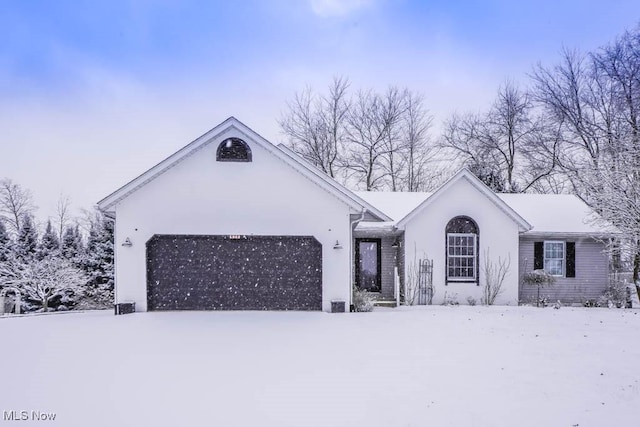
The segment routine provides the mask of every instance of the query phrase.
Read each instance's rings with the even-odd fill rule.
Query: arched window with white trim
[[[448,282],[478,282],[478,263],[479,259],[478,254],[479,230],[475,221],[469,217],[465,216],[458,216],[451,219],[446,226],[446,276]]]

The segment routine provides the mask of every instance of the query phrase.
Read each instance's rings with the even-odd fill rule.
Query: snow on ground
[[[640,315],[637,310],[583,308],[541,309],[530,307],[445,307],[436,306],[381,310],[372,313],[340,314],[293,312],[166,312],[113,316],[110,311],[0,319],[1,361],[0,410],[56,412],[55,422],[25,421],[19,425],[100,426],[458,426],[575,426],[640,425],[636,411],[640,404],[640,374],[636,366],[640,357]]]

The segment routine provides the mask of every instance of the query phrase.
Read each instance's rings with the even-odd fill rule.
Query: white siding
[[[434,260],[433,275],[433,282],[435,289],[433,304],[441,304],[446,297],[455,296],[460,304],[467,304],[467,297],[472,297],[480,304],[484,283],[483,265],[487,254],[497,263],[498,258],[505,260],[510,258],[510,266],[504,282],[502,294],[496,299],[496,304],[507,305],[514,305],[518,303],[518,260],[519,238],[518,225],[505,213],[466,179],[460,179],[406,224],[404,245],[405,251],[405,274],[411,271],[410,265],[416,260],[425,258]],[[446,283],[446,253],[445,228],[448,221],[457,216],[468,216],[477,223],[479,230],[479,283]]]
[[[349,243],[350,239],[349,218],[350,208],[340,200],[305,177],[262,147],[233,130],[229,130],[187,157],[116,205],[116,282],[118,302],[135,301],[137,310],[146,310],[146,243],[154,234],[251,235],[290,235],[313,236],[323,245],[323,310],[330,311],[330,300],[339,299],[349,303],[350,287]],[[240,137],[251,147],[253,162],[216,162],[216,150],[220,142],[230,136]],[[127,236],[133,243],[132,247],[120,246]],[[332,249],[336,241],[340,241],[344,249]]]

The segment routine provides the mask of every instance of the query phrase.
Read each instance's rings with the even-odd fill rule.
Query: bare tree
[[[446,123],[443,145],[454,152],[459,158],[476,172],[486,177],[485,181],[497,191],[514,192],[525,192],[554,171],[554,159],[538,154],[548,149],[548,131],[544,128],[542,119],[534,115],[533,107],[528,94],[509,82],[500,87],[496,100],[488,112],[481,114],[454,115]]]
[[[634,261],[634,281],[640,279],[640,238],[637,207],[640,203],[638,187],[640,174],[640,26],[633,31],[626,32],[616,40],[595,52],[586,55],[571,51],[565,51],[560,64],[553,67],[537,66],[533,74],[535,86],[536,99],[545,109],[551,122],[558,127],[560,135],[560,148],[556,153],[556,163],[570,182],[574,192],[598,212],[604,219],[618,227],[630,240],[635,252]]]
[[[19,232],[21,219],[26,215],[31,215],[35,209],[30,191],[25,189],[18,184],[14,183],[9,179],[4,179],[0,181],[0,217],[4,218],[8,228],[15,236]]]
[[[390,87],[383,94],[367,91],[359,92],[349,113],[348,127],[347,166],[351,178],[366,190],[419,191],[430,187],[428,180],[437,174],[430,174],[427,168],[435,163],[435,147],[429,143],[428,134],[431,124],[431,117],[424,108],[423,97],[408,90]]]
[[[381,98],[382,114],[378,116],[381,121],[387,128],[383,138],[383,155],[380,165],[387,179],[387,187],[392,191],[398,191],[401,186],[401,172],[405,167],[405,159],[403,154],[406,150],[406,141],[403,137],[403,118],[407,109],[406,102],[410,92],[406,89],[401,91],[396,87],[389,87]]]
[[[403,190],[413,192],[431,189],[430,183],[436,180],[436,176],[440,175],[440,171],[435,168],[437,152],[436,146],[429,144],[429,131],[432,125],[433,117],[429,115],[424,106],[424,96],[407,92],[405,100],[405,112],[402,125],[404,145],[404,151],[403,155],[405,168],[403,179]]]
[[[591,103],[598,97],[590,96],[592,87],[590,83],[589,73],[585,64],[585,56],[575,51],[564,50],[561,63],[553,67],[544,67],[538,64],[533,73],[532,78],[535,85],[534,97],[546,110],[548,119],[557,124],[561,135],[562,149],[557,152],[557,162],[568,175],[576,190],[580,189],[575,175],[585,166],[589,166],[597,163],[600,151],[600,142],[597,136],[595,118],[592,112]]]
[[[423,97],[408,90],[391,86],[382,93],[371,90],[361,90],[352,96],[348,94],[349,82],[344,78],[336,78],[330,86],[327,96],[317,96],[309,89],[295,95],[294,100],[288,104],[288,111],[279,122],[292,150],[331,176],[351,186],[369,190],[422,190],[430,186],[430,178],[437,175],[435,168],[426,169],[434,159],[434,150],[428,139],[428,132],[431,125],[431,118],[424,107]]]
[[[342,151],[345,138],[345,130],[347,114],[349,107],[348,90],[350,83],[346,78],[336,77],[329,88],[329,94],[325,96],[315,95],[309,87],[302,92],[296,94],[293,101],[288,104],[288,112],[280,119],[279,123],[283,132],[288,137],[288,143],[292,150],[319,168],[330,176],[336,178],[342,158]]]
[[[55,222],[57,227],[58,241],[61,242],[63,241],[64,235],[65,230],[70,223],[71,219],[71,211],[70,213],[71,202],[69,197],[61,194],[56,207],[56,218]],[[62,245],[60,245],[60,251],[62,251]]]
[[[359,91],[348,113],[348,131],[347,140],[349,145],[346,163],[350,178],[355,181],[358,186],[368,191],[382,189],[390,170],[384,167],[383,163],[389,150],[389,142],[391,129],[400,116],[396,109],[386,104],[388,100],[371,90]]]

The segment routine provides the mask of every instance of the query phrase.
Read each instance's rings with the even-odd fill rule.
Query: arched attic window
[[[224,140],[218,147],[216,155],[216,160],[226,162],[252,162],[252,153],[247,143],[240,139],[232,137]]]
[[[451,219],[446,226],[446,261],[447,281],[452,282],[478,282],[478,264],[479,260],[478,253],[479,231],[477,224],[474,220],[466,216],[458,216]]]

